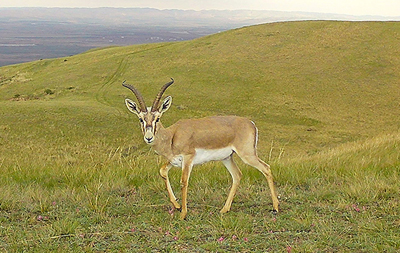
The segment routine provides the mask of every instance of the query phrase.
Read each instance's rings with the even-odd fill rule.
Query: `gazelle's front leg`
[[[176,209],[180,209],[180,206],[176,199],[169,181],[168,173],[172,166],[169,162],[168,162],[160,168],[160,174],[164,181],[168,192],[169,198],[171,202],[174,206]]]
[[[187,214],[187,199],[188,183],[191,172],[193,165],[193,156],[186,156],[183,158],[182,169],[181,185],[182,189],[182,205],[181,214],[180,216],[181,220],[185,219]]]

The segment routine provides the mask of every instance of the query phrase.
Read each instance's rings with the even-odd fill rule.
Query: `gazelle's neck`
[[[172,155],[171,147],[172,139],[172,135],[170,131],[166,128],[165,129],[160,121],[157,125],[157,131],[155,136],[155,140],[153,145],[153,149],[159,154],[164,156],[168,159],[173,156]]]

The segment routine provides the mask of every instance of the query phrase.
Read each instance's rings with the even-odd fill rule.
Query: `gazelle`
[[[229,211],[235,194],[242,176],[242,173],[234,161],[232,156],[235,153],[247,164],[256,168],[266,177],[271,193],[274,211],[277,212],[279,204],[272,177],[270,166],[258,158],[256,150],[257,140],[258,136],[257,129],[253,122],[246,118],[234,116],[217,116],[198,119],[192,119],[180,120],[168,128],[164,128],[160,121],[160,117],[170,108],[172,101],[172,96],[167,96],[161,104],[160,102],[163,94],[168,87],[173,84],[174,80],[171,77],[171,81],[162,86],[151,107],[147,107],[143,98],[139,91],[133,86],[123,82],[123,86],[131,90],[136,96],[138,104],[129,99],[125,99],[126,106],[130,111],[138,116],[145,142],[153,147],[157,153],[164,156],[168,161],[165,165],[160,168],[160,174],[164,181],[168,192],[169,198],[174,207],[181,210],[180,218],[185,220],[187,213],[187,197],[188,183],[191,172],[194,165],[200,164],[211,161],[221,161],[231,174],[233,182],[228,197],[224,206],[220,212],[225,213]],[[173,191],[168,177],[168,173],[172,166],[182,167],[181,185],[182,206],[178,203]]]

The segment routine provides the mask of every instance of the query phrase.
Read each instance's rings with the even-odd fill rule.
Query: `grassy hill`
[[[400,50],[399,46],[400,22],[337,22],[315,21],[266,24],[238,29],[184,42],[104,48],[65,58],[45,60],[0,68],[0,169],[4,175],[0,180],[1,221],[0,248],[11,250],[37,249],[116,250],[120,247],[147,249],[157,245],[165,250],[195,250],[199,244],[202,250],[218,251],[233,247],[239,251],[262,250],[282,251],[291,248],[296,252],[365,250],[376,251],[399,249],[399,179]],[[134,96],[120,84],[124,80],[135,85],[143,94],[149,105],[162,84],[168,81],[171,76],[177,82],[166,91],[173,96],[173,106],[163,118],[164,125],[169,125],[181,118],[234,114],[251,118],[259,128],[259,153],[262,158],[271,163],[281,197],[283,213],[276,217],[268,213],[269,198],[266,184],[260,174],[240,164],[245,176],[230,214],[221,216],[217,213],[225,198],[230,182],[228,174],[220,164],[204,165],[194,171],[189,192],[189,219],[186,223],[177,221],[171,212],[157,168],[162,161],[143,142],[136,118],[127,112],[122,99]],[[171,173],[175,191],[179,192],[179,169]],[[37,242],[50,242],[43,246]]]
[[[267,148],[273,142],[278,149],[283,148],[288,155],[293,156],[300,153],[311,153],[346,142],[370,137],[383,132],[397,131],[400,101],[398,85],[400,65],[398,41],[399,24],[383,22],[352,23],[348,22],[294,22],[253,26],[222,33],[187,42],[158,44],[100,49],[67,58],[46,60],[25,64],[1,68],[0,77],[0,96],[2,107],[33,103],[50,100],[54,103],[81,101],[99,102],[105,106],[114,108],[124,117],[128,117],[121,98],[132,95],[120,85],[124,79],[141,89],[148,101],[152,100],[159,87],[172,76],[177,82],[168,92],[174,96],[174,105],[187,110],[175,110],[163,119],[169,124],[180,118],[219,114],[235,114],[249,117],[256,122],[260,130],[262,147]],[[24,103],[9,102],[17,96],[21,99],[31,99]],[[51,90],[54,95],[45,95],[45,89]]]

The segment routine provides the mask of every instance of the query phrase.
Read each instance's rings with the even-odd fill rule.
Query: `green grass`
[[[399,49],[396,34],[400,33],[400,22],[288,22],[262,25],[238,29],[186,42],[105,48],[66,58],[45,60],[0,68],[0,226],[0,252],[98,251],[237,252],[395,252],[400,249],[399,195],[400,191],[399,76],[400,70]],[[143,141],[136,117],[127,112],[122,99],[134,96],[120,85],[125,79],[139,88],[149,104],[160,87],[172,77],[177,81],[166,93],[173,95],[174,105],[163,118],[164,125],[170,125],[178,119],[220,114],[234,114],[251,118],[259,128],[259,156],[271,164],[281,202],[281,211],[277,216],[270,212],[272,208],[268,186],[260,173],[238,161],[244,176],[230,212],[222,216],[219,212],[226,199],[231,182],[229,174],[221,163],[210,163],[194,168],[189,186],[189,213],[186,221],[180,221],[178,211],[172,210],[158,170],[163,161]],[[179,196],[180,169],[173,169],[170,173],[174,191]]]

